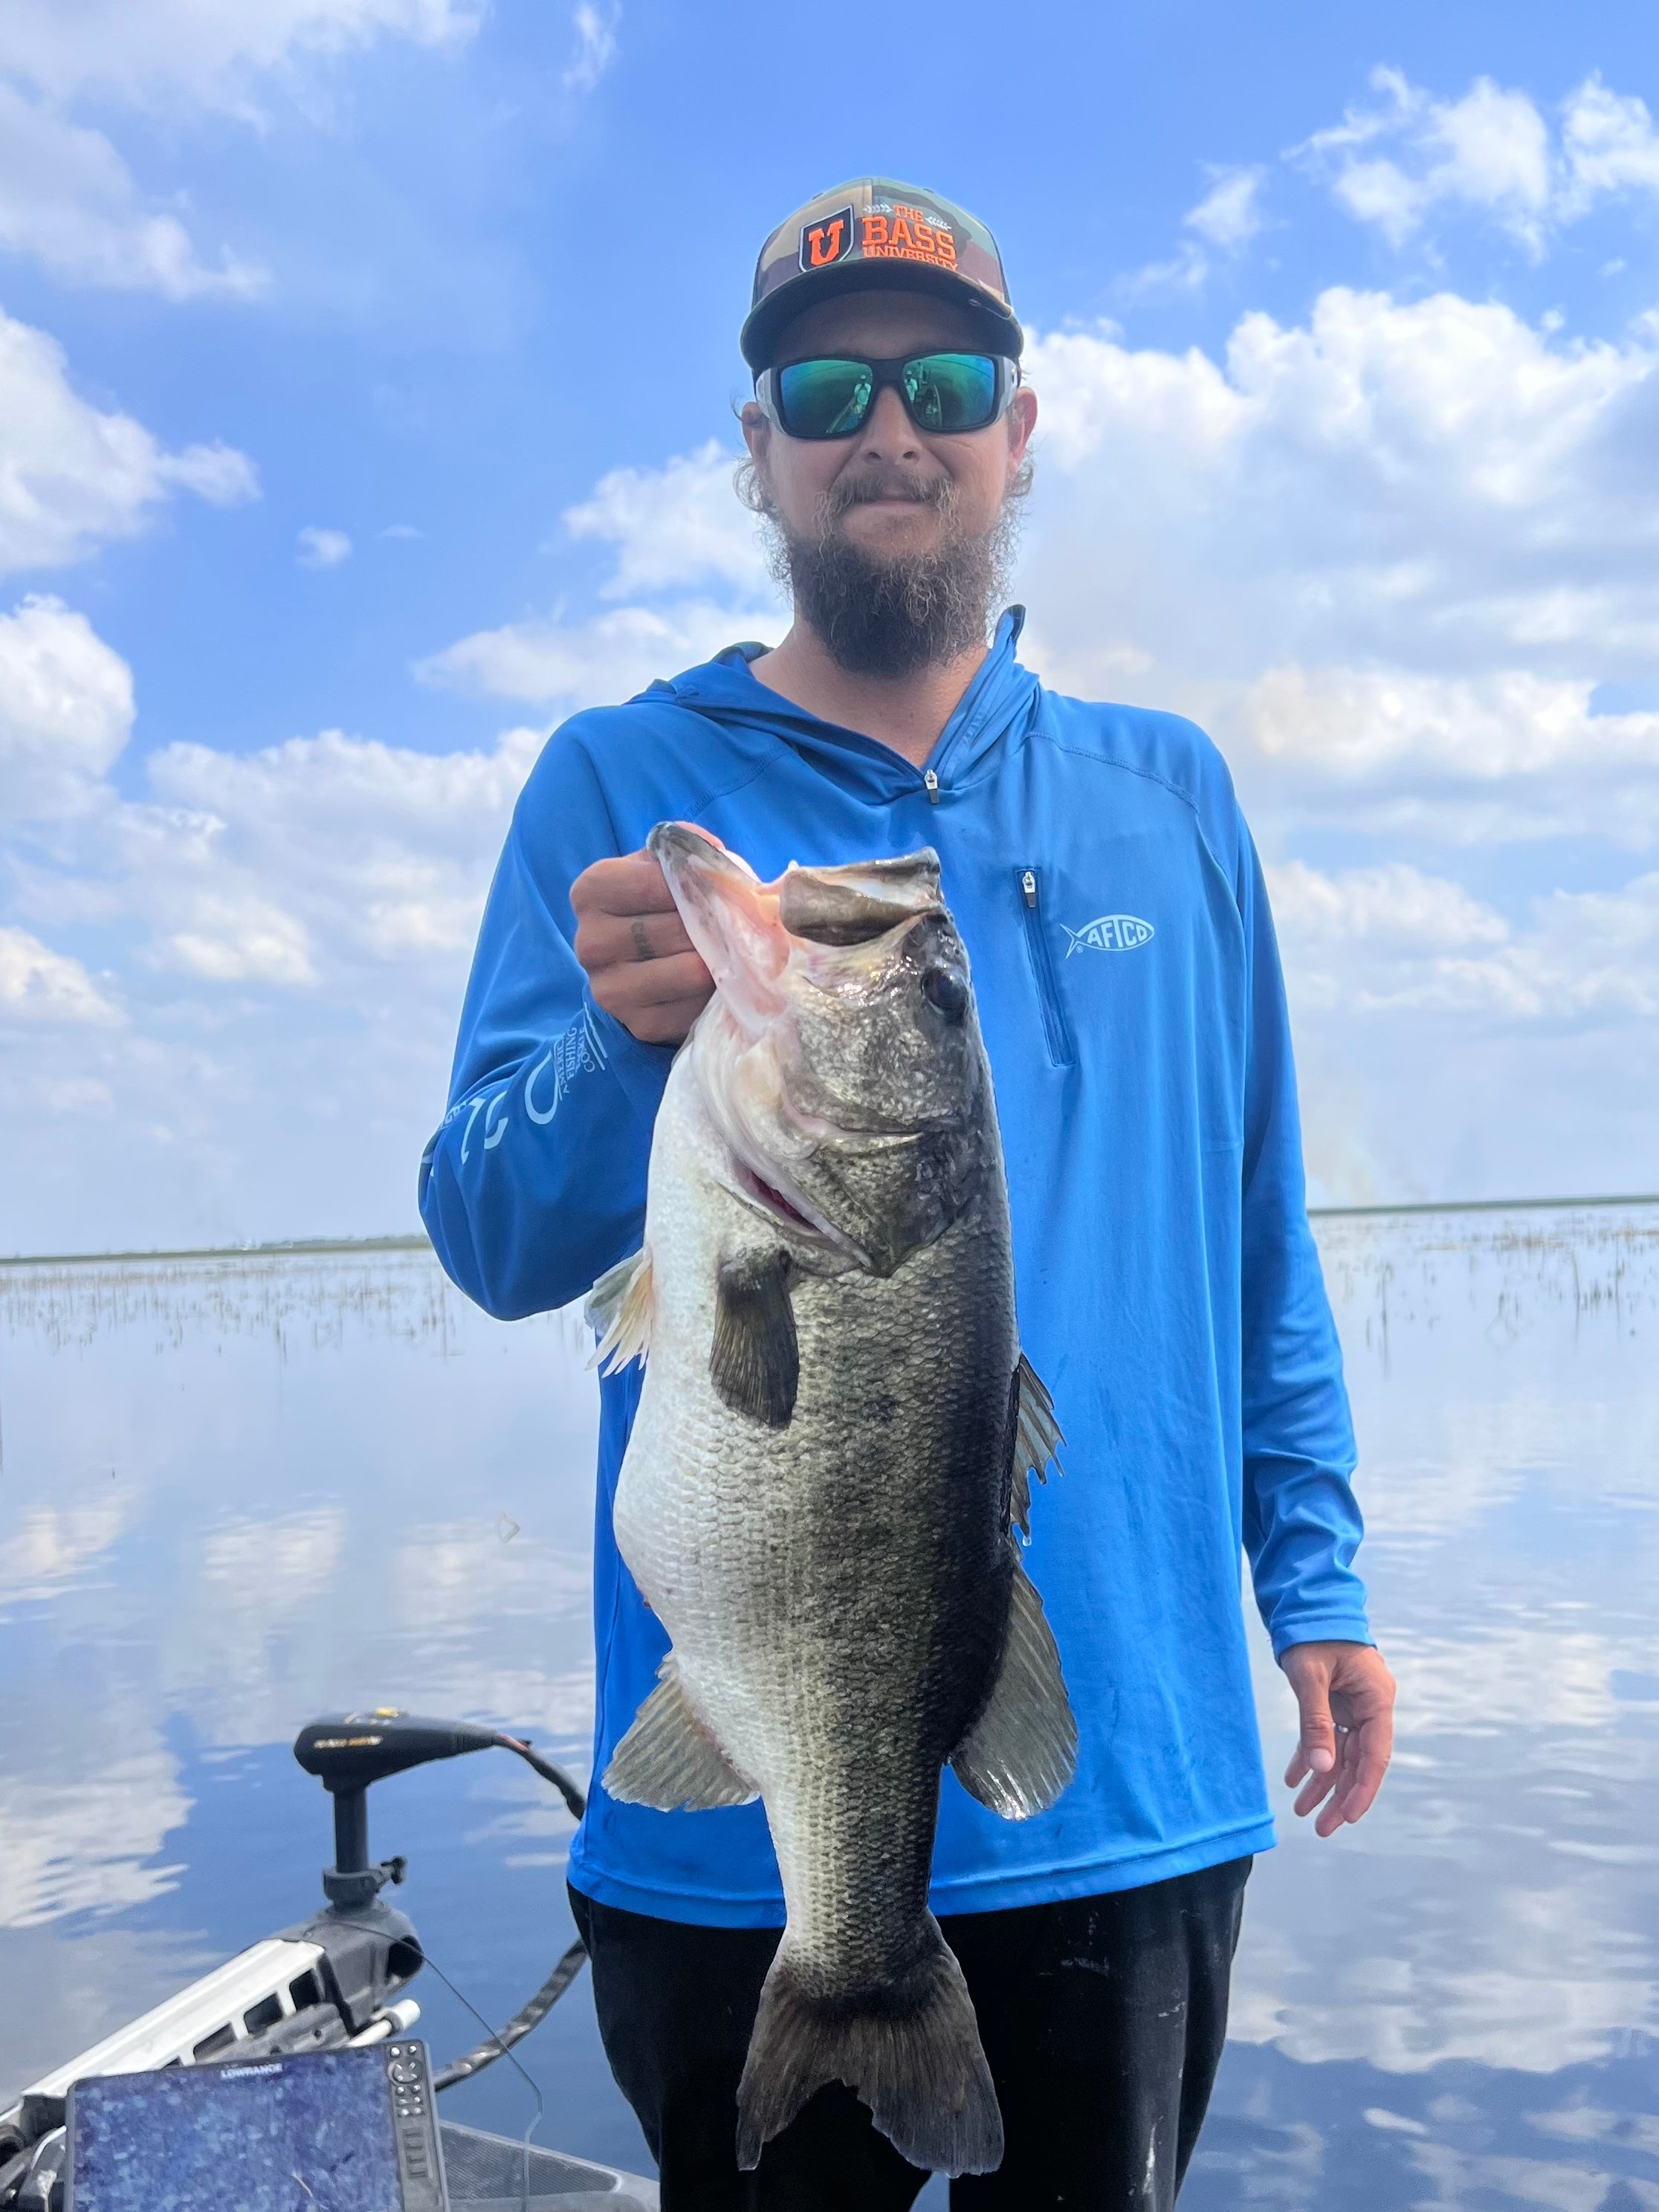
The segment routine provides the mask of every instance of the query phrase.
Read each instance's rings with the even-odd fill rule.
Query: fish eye
[[[951,966],[931,965],[924,970],[921,980],[922,993],[928,1002],[950,1022],[959,1022],[965,1013],[968,1003],[968,988],[966,980],[961,971]]]

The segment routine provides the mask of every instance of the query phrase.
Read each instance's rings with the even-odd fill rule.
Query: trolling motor
[[[405,2033],[420,2014],[418,2002],[400,1995],[427,1961],[411,1921],[380,1897],[384,1887],[403,1883],[408,1865],[402,1855],[373,1863],[368,1856],[367,1792],[375,1781],[427,1763],[493,1747],[511,1750],[557,1790],[574,1817],[581,1818],[586,1801],[576,1783],[520,1739],[476,1723],[430,1719],[386,1708],[321,1718],[301,1729],[293,1747],[299,1765],[321,1780],[333,1800],[335,1863],[321,1873],[326,1906],[307,1920],[255,1945],[36,2082],[0,2117],[0,2208],[46,2212],[62,2202],[64,2109],[70,2083],[90,2075],[225,2063],[375,2043]],[[568,1948],[540,1989],[501,2029],[432,2076],[439,2091],[483,2069],[532,2031],[578,1975],[586,1954],[580,1941]]]
[[[301,1767],[319,1778],[333,1799],[336,1863],[321,1873],[328,1908],[291,1934],[324,1942],[332,1957],[344,1948],[356,1972],[350,1996],[341,1989],[343,2011],[367,2008],[372,2018],[384,2014],[386,1993],[411,1979],[425,1960],[408,1918],[380,1900],[381,1887],[404,1882],[408,1862],[400,1855],[379,1863],[368,1859],[367,1790],[378,1779],[428,1763],[492,1747],[511,1750],[557,1790],[575,1820],[585,1813],[585,1796],[570,1778],[520,1739],[474,1723],[435,1720],[383,1708],[314,1721],[299,1733],[293,1753]],[[483,2069],[532,2029],[574,1978],[586,1954],[580,1941],[568,1948],[541,1989],[496,2034],[435,2074],[433,2086],[440,2091]],[[409,2024],[401,2017],[386,2033]]]

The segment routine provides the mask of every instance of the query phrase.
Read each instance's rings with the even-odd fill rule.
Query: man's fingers
[[[674,903],[659,862],[643,849],[635,854],[602,860],[591,865],[574,880],[570,891],[572,905],[580,918],[596,912],[624,916],[672,912]]]
[[[643,1008],[634,1014],[624,1024],[639,1041],[648,1043],[677,1045],[683,1042],[706,1001],[706,997],[692,1000],[681,999],[663,1006]]]
[[[1330,1796],[1334,1786],[1331,1777],[1315,1776],[1308,1781],[1293,1802],[1293,1809],[1297,1817],[1305,1819]],[[1322,1826],[1320,1832],[1326,1832]]]
[[[600,911],[582,915],[574,945],[578,960],[591,976],[611,968],[632,964],[642,965],[690,951],[692,943],[676,910],[663,913],[632,912],[625,915]]]
[[[606,988],[602,997],[597,984],[593,994],[607,1010],[624,1020],[628,1018],[622,1009],[633,1010],[687,1002],[699,1011],[714,990],[712,978],[700,955],[690,951],[672,957],[653,959],[635,968],[612,970],[605,979]]]
[[[1329,1704],[1327,1682],[1316,1675],[1304,1678],[1296,1684],[1300,1717],[1300,1735],[1297,1754],[1306,1771],[1316,1777],[1332,1775],[1337,1765],[1337,1739]]]
[[[1381,1788],[1391,1756],[1391,1730],[1385,1718],[1354,1728],[1345,1741],[1346,1758],[1334,1808],[1340,1823],[1354,1824],[1369,1811]]]

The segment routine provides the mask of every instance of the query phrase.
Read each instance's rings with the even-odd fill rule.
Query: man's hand
[[[569,894],[579,924],[574,946],[596,1002],[643,1042],[678,1044],[714,992],[713,978],[684,930],[657,860],[642,849],[633,854],[594,862],[576,878]]]
[[[1279,1659],[1298,1702],[1301,1740],[1284,1776],[1287,1787],[1304,1784],[1294,1802],[1295,1814],[1304,1818],[1324,1803],[1314,1826],[1322,1838],[1361,1819],[1376,1798],[1391,1756],[1395,1683],[1380,1653],[1369,1645],[1346,1641],[1302,1643],[1287,1648]]]

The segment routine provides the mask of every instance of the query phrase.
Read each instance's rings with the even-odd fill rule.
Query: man
[[[1004,1824],[944,1778],[932,1901],[968,1978],[1006,2122],[1003,2167],[952,2185],[956,2207],[1171,2206],[1203,2115],[1224,2038],[1229,1976],[1250,1856],[1272,1843],[1239,1599],[1240,1548],[1302,1722],[1287,1780],[1327,1837],[1369,1808],[1388,1762],[1393,1683],[1370,1642],[1352,1557],[1360,1533],[1340,1355],[1305,1213],[1298,1121],[1279,968],[1259,866],[1218,754],[1177,717],[1053,696],[1016,662],[1017,609],[986,639],[1036,412],[996,247],[982,225],[930,191],[865,179],[814,199],[763,248],[741,343],[757,384],[743,416],[749,499],[766,518],[795,617],[778,647],[738,647],[621,707],[578,714],[553,737],[523,793],[490,898],[464,1013],[449,1113],[423,1164],[422,1209],[445,1266],[491,1312],[511,1317],[568,1302],[640,1243],[652,1123],[672,1055],[712,990],[642,841],[660,818],[701,823],[770,878],[792,858],[822,864],[934,848],[969,954],[1005,1133],[1023,1340],[1066,1426],[1065,1472],[1039,1498],[1029,1561],[1058,1640],[1081,1736],[1078,1778],[1048,1814]],[[610,1504],[639,1388],[635,1368],[604,1382],[594,1568],[599,1700],[592,1797],[568,1867],[607,2052],[659,2161],[666,2212],[687,2206],[906,2206],[921,2185],[844,2087],[823,2091],[744,2177],[734,2165],[734,2091],[783,1905],[761,1808],[669,1814],[611,1802],[598,1778],[653,1680],[667,1641],[616,1554]]]

